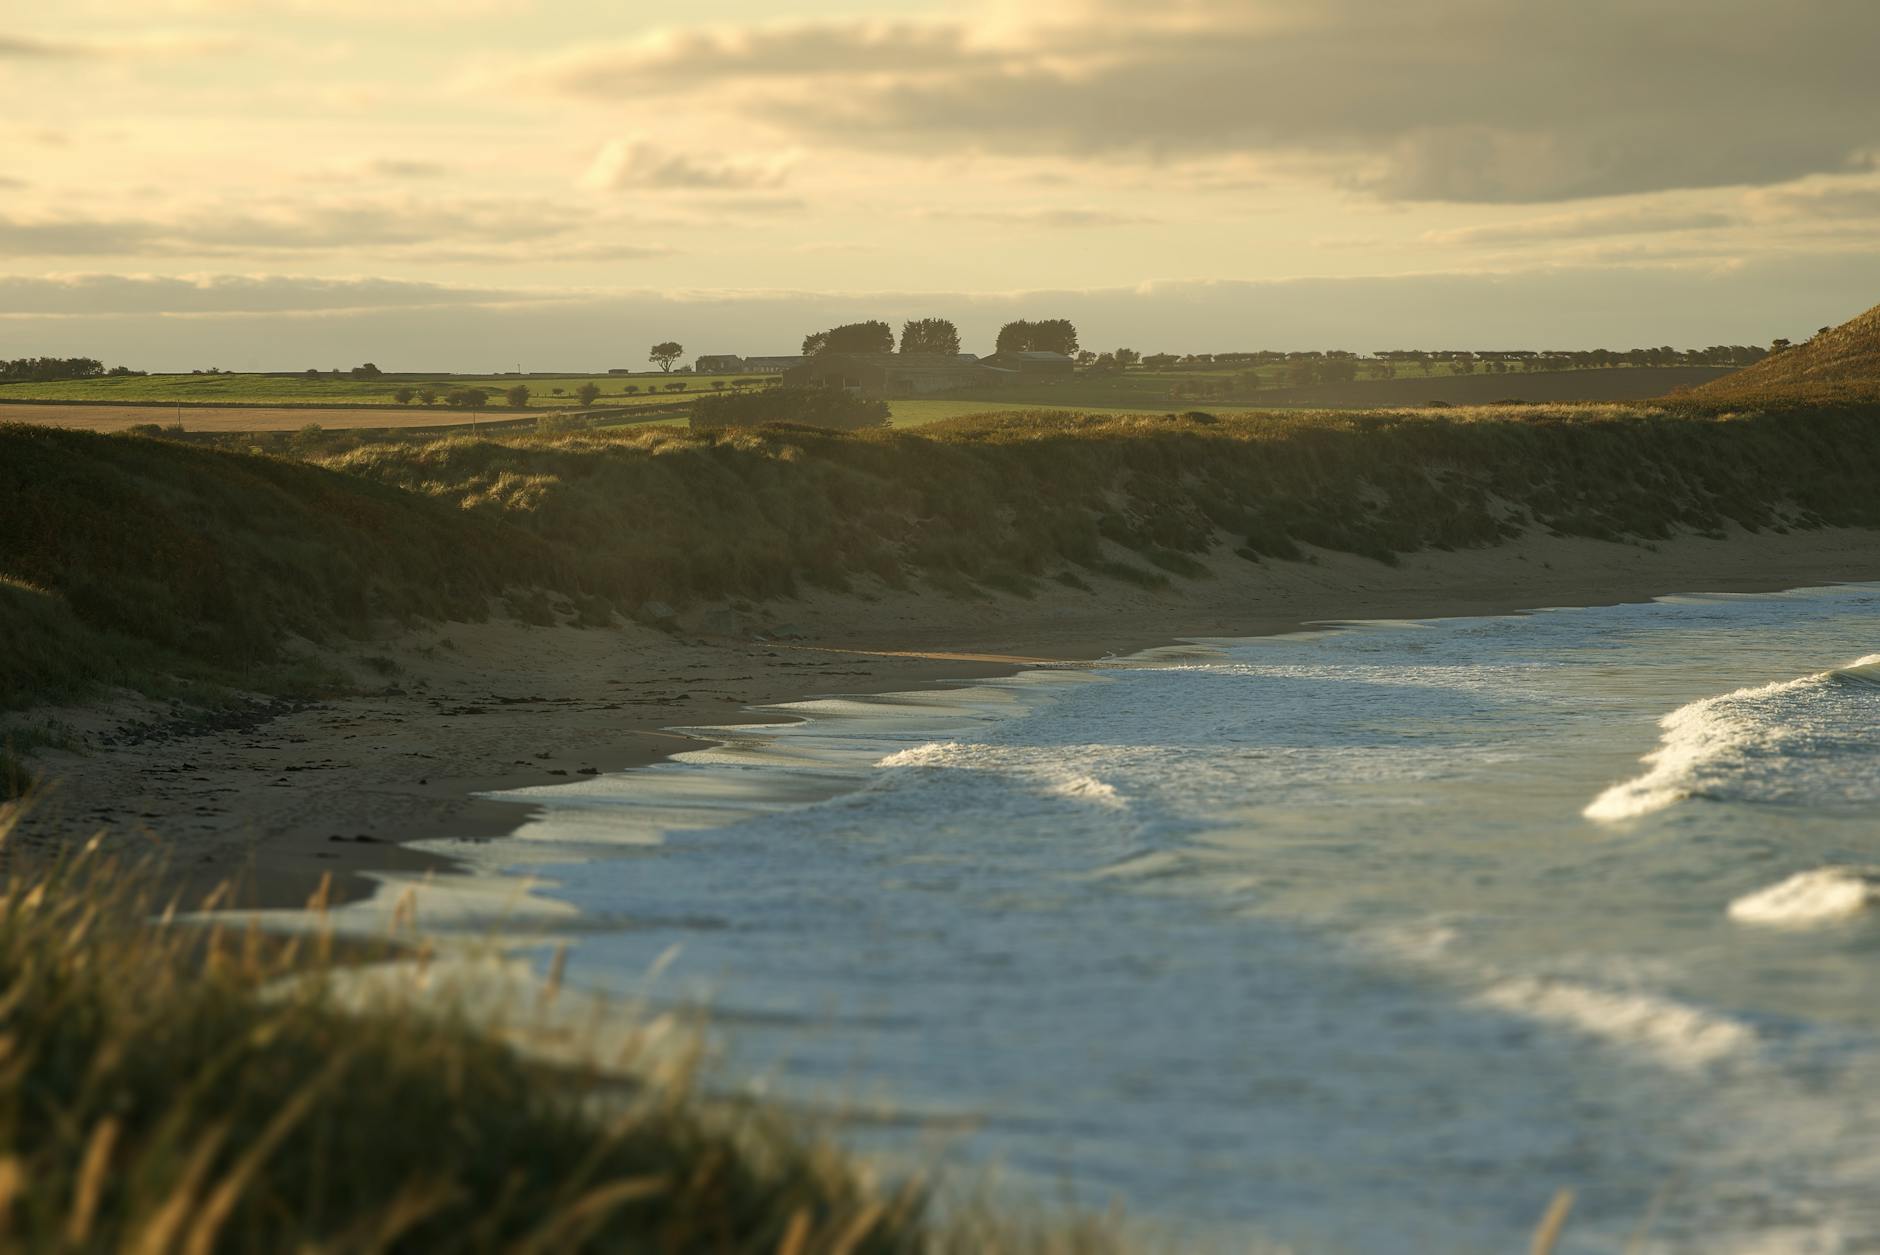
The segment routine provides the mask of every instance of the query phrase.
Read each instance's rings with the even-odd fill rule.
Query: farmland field
[[[46,382],[0,384],[0,402],[53,402],[174,405],[232,405],[258,407],[327,406],[422,410],[424,406],[415,398],[407,407],[395,399],[401,387],[420,393],[428,388],[441,398],[432,409],[443,412],[442,396],[454,388],[480,388],[489,393],[492,409],[508,408],[501,394],[519,383],[530,389],[529,409],[561,409],[579,405],[574,393],[588,381],[600,388],[599,406],[655,404],[732,385],[734,380],[763,377],[743,376],[545,374],[541,375],[386,375],[366,380],[328,373],[318,375],[221,373],[99,377]]]

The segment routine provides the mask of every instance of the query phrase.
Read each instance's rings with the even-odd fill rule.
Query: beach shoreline
[[[772,605],[691,607],[657,629],[637,625],[609,629],[444,623],[324,650],[323,659],[355,674],[365,692],[308,703],[270,703],[252,717],[203,722],[146,698],[29,714],[62,722],[92,749],[44,754],[40,767],[51,782],[14,837],[45,849],[102,832],[114,850],[159,858],[189,898],[231,881],[233,904],[261,909],[299,907],[330,875],[335,901],[366,897],[377,887],[369,872],[446,872],[456,865],[408,844],[434,838],[497,840],[527,821],[533,807],[483,795],[640,767],[709,742],[671,729],[787,721],[790,715],[755,708],[821,696],[882,694],[1010,675],[1039,663],[1094,663],[1193,638],[1263,636],[1326,622],[1498,615],[1548,607],[1634,603],[1681,593],[1749,593],[1880,579],[1880,534],[1858,528],[1686,538],[1648,545],[1529,535],[1489,549],[1407,554],[1395,565],[1323,551],[1307,563],[1250,562],[1226,552],[1208,559],[1209,574],[1159,590],[1107,583],[1092,592],[1055,586],[1035,597],[954,598],[935,592],[824,593]]]

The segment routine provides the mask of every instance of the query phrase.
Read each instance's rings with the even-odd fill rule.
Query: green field
[[[0,401],[192,405],[211,404],[253,406],[379,406],[402,408],[393,395],[402,387],[434,390],[440,398],[432,408],[448,413],[441,396],[457,387],[476,387],[490,393],[488,408],[508,408],[502,394],[520,382],[531,390],[528,409],[577,408],[576,390],[591,381],[602,390],[596,406],[653,404],[732,385],[733,380],[759,376],[630,375],[385,375],[372,379],[354,379],[344,375],[240,374],[226,373],[213,375],[183,374],[109,377],[0,385]],[[684,384],[683,391],[667,391],[669,384]],[[416,400],[409,408],[423,408]]]
[[[1167,402],[1137,406],[1117,405],[1086,405],[1069,402],[1054,404],[1032,404],[1013,399],[1011,394],[1029,390],[1012,388],[997,400],[922,399],[889,401],[892,426],[899,428],[917,427],[940,421],[1008,410],[1021,406],[1028,410],[1042,413],[1120,416],[1149,412],[1162,413],[1202,408],[1218,415],[1231,415],[1257,412],[1257,406],[1200,406],[1196,404]]]

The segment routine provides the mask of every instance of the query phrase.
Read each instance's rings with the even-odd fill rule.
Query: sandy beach
[[[425,837],[497,837],[526,817],[525,807],[476,799],[473,794],[631,768],[696,743],[669,728],[756,722],[750,707],[823,695],[890,692],[1008,673],[1037,661],[1096,660],[1187,637],[1266,635],[1311,622],[1480,615],[1550,606],[1610,604],[1681,592],[1750,592],[1880,578],[1880,536],[1859,529],[1681,539],[1652,546],[1532,536],[1488,550],[1408,554],[1397,566],[1326,552],[1305,563],[1251,563],[1227,553],[1211,559],[1212,576],[1153,591],[1104,582],[1093,593],[1058,587],[1035,598],[964,600],[933,592],[826,595],[741,609],[725,605],[687,608],[660,627],[527,627],[497,618],[483,624],[445,623],[321,651],[357,679],[357,694],[306,702],[271,701],[209,720],[145,699],[41,712],[78,732],[86,750],[44,753],[38,763],[49,782],[13,839],[43,845],[104,832],[113,849],[159,857],[196,893],[233,879],[246,905],[298,906],[330,872],[340,895],[368,892],[364,870],[421,870],[435,861],[400,844]]]

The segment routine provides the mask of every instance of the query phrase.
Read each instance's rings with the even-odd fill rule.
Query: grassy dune
[[[848,436],[787,427],[711,435],[667,427],[514,438],[299,445],[297,456],[256,456],[162,440],[0,426],[0,627],[24,645],[0,659],[0,706],[143,674],[227,679],[265,688],[312,681],[280,647],[287,632],[316,640],[359,632],[376,619],[481,618],[494,604],[525,620],[565,616],[598,626],[652,601],[787,597],[804,588],[917,587],[1027,595],[1047,579],[1077,586],[1110,578],[1148,585],[1199,575],[1198,555],[1224,547],[1251,561],[1298,560],[1316,546],[1390,561],[1417,548],[1485,546],[1527,529],[1601,538],[1663,538],[1677,531],[1880,523],[1880,422],[1861,406],[1715,417],[1709,413],[1611,409],[1155,416],[993,415]]]
[[[1843,324],[1694,391],[1696,397],[1714,402],[1765,405],[1806,400],[1825,403],[1880,400],[1880,305]]]

